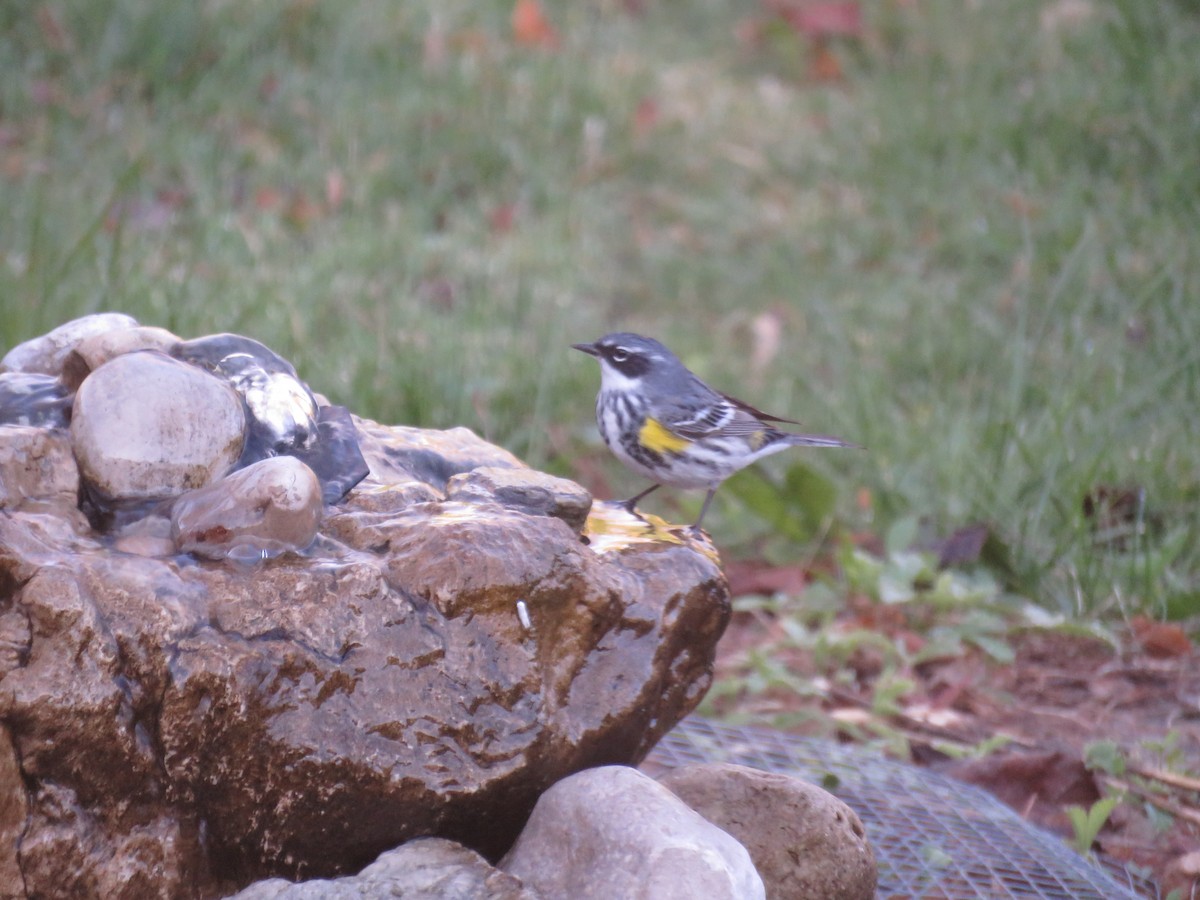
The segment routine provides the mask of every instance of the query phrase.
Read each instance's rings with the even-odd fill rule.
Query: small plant
[[[1124,752],[1118,744],[1111,740],[1102,740],[1089,743],[1084,750],[1084,763],[1089,770],[1094,771],[1098,770],[1110,775],[1118,777],[1124,776],[1127,770],[1127,762]]]
[[[1066,810],[1074,830],[1073,846],[1082,854],[1090,856],[1092,847],[1099,833],[1118,804],[1119,798],[1111,796],[1099,799],[1086,810],[1078,805],[1070,805]]]

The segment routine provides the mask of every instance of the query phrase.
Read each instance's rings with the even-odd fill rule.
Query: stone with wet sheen
[[[317,534],[322,508],[321,484],[308,465],[293,457],[282,456],[269,458],[237,471],[209,486],[185,493],[174,501],[171,512],[172,536],[179,550],[209,559],[229,558],[248,560],[272,557],[288,551],[303,551],[311,545]]]
[[[24,372],[48,374],[57,377],[62,373],[64,363],[69,354],[84,340],[110,331],[137,328],[139,323],[132,317],[121,313],[96,313],[64,323],[46,334],[29,340],[9,350],[0,360],[0,372]]]
[[[435,432],[339,416],[313,445],[268,460],[264,482],[252,467],[215,476],[205,519],[184,499],[160,503],[101,532],[79,509],[81,486],[95,471],[75,432],[81,407],[90,429],[89,383],[137,358],[186,368],[244,405],[227,380],[191,364],[142,350],[115,356],[86,375],[72,428],[0,427],[0,598],[0,836],[19,834],[19,846],[0,847],[0,878],[31,896],[218,898],[262,878],[329,878],[358,871],[389,849],[424,835],[453,839],[494,859],[512,843],[541,792],[570,773],[606,763],[635,763],[701,699],[711,680],[715,645],[730,615],[726,585],[710,543],[598,506],[579,534],[583,490],[531,471],[511,454],[462,428]],[[301,525],[285,552],[206,559],[207,539],[267,513],[280,487],[296,490]],[[315,480],[300,458],[331,436],[330,482]],[[123,446],[115,435],[92,450]],[[147,488],[179,493],[179,482]],[[125,427],[147,437],[139,419]]]
[[[567,479],[559,478],[529,468],[505,466],[501,467],[482,467],[467,473],[456,475],[448,480],[446,490],[448,498],[467,501],[495,502],[507,507],[538,515],[544,515],[562,519],[578,531],[582,531],[592,504],[592,496],[579,485]]]
[[[246,422],[237,393],[225,382],[197,368],[152,350],[121,355],[91,373],[76,392],[71,423],[71,438],[85,484],[100,498],[119,504],[172,497],[215,481],[229,470],[241,454]]]
[[[73,393],[57,377],[39,373],[3,372],[0,376],[0,425],[21,425],[45,428],[65,428],[69,421]]]

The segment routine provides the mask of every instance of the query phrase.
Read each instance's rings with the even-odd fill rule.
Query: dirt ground
[[[1074,805],[1086,810],[1104,796],[1121,797],[1099,832],[1091,850],[1157,883],[1161,898],[1178,889],[1180,898],[1200,897],[1200,654],[1179,627],[1137,620],[1119,631],[1117,645],[1093,636],[1061,630],[1017,629],[1003,638],[1015,657],[1004,664],[968,643],[957,653],[915,664],[899,673],[912,686],[881,707],[877,695],[881,676],[895,677],[895,659],[870,642],[860,643],[836,664],[786,636],[786,624],[769,612],[737,613],[720,645],[717,679],[746,679],[766,651],[774,665],[813,689],[807,692],[769,682],[715,700],[719,714],[747,714],[761,721],[785,722],[790,731],[856,740],[884,737],[887,746],[908,747],[909,760],[986,788],[1028,819],[1073,841],[1077,833],[1066,809]],[[881,635],[889,642],[901,642],[913,656],[921,646],[928,621],[914,623],[912,612],[874,605],[839,615],[833,629]],[[997,749],[963,755],[946,749],[974,750],[999,735],[1008,740]]]

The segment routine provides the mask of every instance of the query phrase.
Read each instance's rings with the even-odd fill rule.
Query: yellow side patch
[[[638,433],[638,441],[642,447],[655,453],[678,452],[685,450],[692,442],[673,433],[654,418],[648,416]]]

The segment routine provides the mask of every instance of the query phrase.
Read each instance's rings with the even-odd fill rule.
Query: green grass
[[[470,426],[542,467],[583,477],[574,460],[599,458],[590,414],[598,372],[566,344],[619,328],[656,334],[717,385],[811,426],[865,443],[870,451],[803,456],[834,488],[838,523],[879,531],[915,515],[931,535],[986,520],[1010,553],[1012,586],[1056,611],[1186,613],[1200,608],[1200,437],[1196,415],[1200,389],[1200,16],[1188,2],[1014,0],[1003,4],[865,0],[866,39],[835,47],[846,77],[832,86],[804,82],[804,44],[776,27],[757,50],[737,40],[738,15],[727,3],[651,4],[637,17],[616,2],[546,5],[564,43],[557,53],[513,45],[507,3],[163,3],[146,0],[0,1],[0,348],[81,314],[115,308],[188,336],[236,329],[288,355],[315,389],[381,422]],[[727,551],[799,556],[812,550],[776,536],[734,486],[707,523]],[[1145,490],[1142,530],[1123,541],[1098,542],[1081,509],[1087,493],[1105,484]],[[749,362],[763,324],[778,328],[783,350],[756,366]],[[616,493],[640,487],[605,460]],[[780,484],[791,460],[775,457],[764,470]],[[636,124],[644,101],[658,113],[651,128]]]

